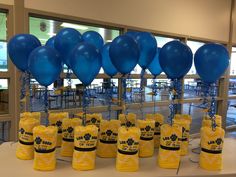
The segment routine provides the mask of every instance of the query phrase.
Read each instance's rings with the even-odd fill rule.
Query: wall
[[[0,0],[0,4],[10,5],[14,5],[14,0]]]
[[[108,22],[155,30],[198,37],[224,41],[228,41],[230,10],[230,0],[25,0],[25,7],[45,11],[80,17]]]

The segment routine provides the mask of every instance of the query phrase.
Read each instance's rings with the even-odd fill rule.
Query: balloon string
[[[31,96],[32,95],[31,91],[32,93],[31,83],[30,85],[31,76],[30,72],[27,72],[26,82],[28,86],[29,92],[28,94],[30,103],[29,106],[29,111],[31,112],[32,108],[32,104],[33,106]]]
[[[123,97],[122,95],[123,99],[123,103],[124,105],[123,109],[125,116],[127,114],[126,103],[126,90],[127,88],[126,79],[123,75],[122,79],[123,93]]]
[[[45,121],[46,119],[46,126],[50,125],[49,124],[48,115],[48,88],[46,85],[45,89],[44,98],[44,108],[46,116],[45,119],[46,117]]]
[[[168,120],[171,125],[173,124],[173,119],[175,114],[179,112],[181,104],[179,102],[180,97],[181,99],[182,89],[182,85],[180,80],[178,79],[173,79],[170,84],[169,91],[171,98],[171,102],[169,106],[170,111],[170,115],[168,117],[169,120]],[[178,101],[178,103],[174,103],[176,102],[177,99]]]
[[[68,68],[67,67],[67,71],[66,75],[68,87],[70,90],[72,83],[71,76],[72,74],[70,69]]]
[[[211,117],[212,125],[212,130],[214,131],[216,127],[216,122],[215,118],[216,110],[216,98],[215,100],[216,94],[216,87],[215,83],[214,83],[210,85],[209,89],[210,91],[209,95],[211,98],[210,107],[208,112],[210,119]]]
[[[140,85],[140,105],[141,119],[144,119],[143,110],[143,100],[144,102],[143,98],[144,86],[143,88],[144,84],[144,79],[145,69],[142,69],[140,77],[141,78]]]
[[[24,109],[24,105],[25,91],[26,93],[25,87],[26,81],[25,77],[25,73],[23,72],[21,72],[20,79],[21,86],[20,95],[20,110],[22,113]]]
[[[83,100],[82,104],[83,110],[83,120],[82,121],[84,122],[82,122],[85,127],[86,124],[86,118],[87,112],[87,108],[90,103],[90,95],[89,94],[86,86],[84,86],[83,91]]]
[[[153,80],[152,91],[154,99],[154,115],[156,112],[156,101],[157,89],[157,85],[155,79],[157,77],[154,77]]]
[[[107,92],[108,98],[108,120],[111,120],[111,109],[112,99],[113,93],[113,89],[112,76],[110,79],[110,86],[108,90],[107,88],[108,94]]]

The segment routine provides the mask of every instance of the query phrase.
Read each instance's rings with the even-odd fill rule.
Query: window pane
[[[9,99],[8,84],[8,79],[0,79],[0,114],[7,114],[9,111]]]
[[[235,71],[236,67],[236,47],[232,47],[231,59],[230,66],[230,75],[236,75],[236,69]]]
[[[192,51],[193,55],[194,55],[198,48],[205,44],[206,43],[201,42],[193,41],[188,40],[187,43],[187,44],[190,48]],[[194,60],[191,68],[187,74],[196,74],[196,70],[194,64]]]
[[[92,26],[88,25],[84,25],[78,24],[69,23],[61,21],[50,20],[41,18],[30,17],[30,33],[38,37],[42,44],[45,44],[47,40],[51,37],[56,35],[58,31],[64,28],[68,27],[73,28],[77,30],[82,34],[87,31],[95,31],[99,33],[103,38],[105,43],[108,42],[110,42],[116,37],[120,34],[120,31],[116,29],[110,29],[99,27]],[[67,72],[66,65],[64,65],[64,72]],[[101,68],[100,73],[104,73],[103,68],[102,70]]]
[[[7,62],[8,64],[7,57],[7,31],[6,22],[7,18],[5,13],[0,13],[0,71],[7,71],[8,69],[8,67]]]
[[[236,113],[236,100],[229,100],[228,103],[228,108],[226,122],[226,126],[228,126],[235,125],[236,123],[236,115],[235,117]]]

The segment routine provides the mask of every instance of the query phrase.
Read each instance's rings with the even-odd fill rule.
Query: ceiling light
[[[62,23],[61,26],[64,27],[72,28],[82,30],[87,30],[88,28],[88,27],[80,25],[68,23]]]

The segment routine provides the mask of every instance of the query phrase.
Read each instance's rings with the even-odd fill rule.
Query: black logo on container
[[[84,139],[88,141],[89,139],[90,141],[91,135],[88,133],[84,135]]]
[[[131,146],[134,144],[134,140],[131,138],[130,137],[127,141],[127,143],[130,147]]]
[[[42,140],[40,137],[36,137],[35,140],[36,145],[37,144],[41,144]]]
[[[67,130],[68,133],[72,133],[74,129],[72,127],[68,127]]]

